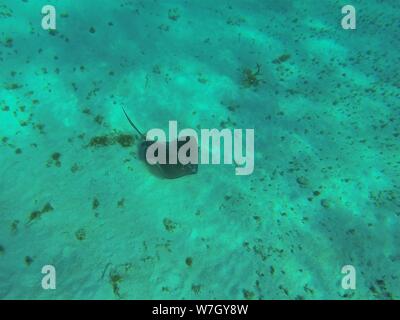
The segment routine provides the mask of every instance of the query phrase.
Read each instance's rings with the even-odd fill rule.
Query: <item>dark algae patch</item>
[[[117,204],[118,209],[119,208],[123,208],[125,204],[125,199],[123,198],[119,200]]]
[[[46,203],[41,210],[36,210],[30,213],[28,220],[28,225],[32,223],[43,216],[45,214],[50,212],[54,210],[54,209],[50,203]]]
[[[133,135],[125,134],[120,134],[116,136],[115,135],[115,140],[120,146],[125,147],[125,148],[130,147],[134,144],[135,140]]]
[[[15,90],[19,89],[23,87],[21,84],[15,83],[6,83],[5,85],[4,83],[4,88],[8,90]]]
[[[395,299],[393,295],[387,288],[387,287],[386,283],[384,279],[377,279],[374,284],[372,284],[369,288],[369,289],[372,294],[376,299],[385,300],[391,300]]]
[[[114,270],[110,272],[109,277],[109,283],[111,284],[113,292],[116,297],[121,298],[120,289],[120,285],[123,280],[123,278],[121,274]]]
[[[242,74],[242,85],[246,88],[257,88],[260,84],[264,82],[264,81],[261,77],[261,65],[257,64],[255,69],[249,68],[247,68],[243,69]]]
[[[275,64],[280,64],[285,62],[289,60],[291,56],[290,54],[282,54],[282,55],[272,61]]]
[[[81,241],[86,239],[86,232],[84,228],[82,228],[78,229],[75,233],[75,236],[77,240]]]
[[[170,219],[166,218],[163,221],[163,223],[165,228],[168,232],[172,232],[176,229],[177,225],[178,224],[174,222]]]
[[[193,258],[191,257],[187,257],[185,260],[186,265],[189,267],[191,267],[193,263]]]
[[[168,14],[168,18],[171,20],[176,21],[180,18],[180,14],[178,9],[176,8],[172,8],[174,9],[169,9]]]
[[[124,148],[128,148],[133,146],[135,143],[135,136],[130,134],[117,133],[115,134],[96,136],[90,139],[89,143],[88,143],[87,147],[91,147],[95,148],[112,146],[114,145],[118,145]]]
[[[249,300],[251,300],[255,298],[255,296],[254,292],[253,292],[249,290],[244,289],[243,291],[243,295],[244,299]]]
[[[109,136],[96,136],[91,139],[89,145],[91,147],[102,147],[112,145],[112,143],[110,140]]]
[[[75,173],[81,169],[81,168],[78,163],[74,163],[71,167],[70,169],[72,173]]]
[[[25,256],[24,261],[26,265],[26,266],[30,266],[34,261],[34,260],[33,258],[29,256]]]
[[[132,268],[132,264],[130,263],[125,263],[111,268],[108,275],[108,280],[112,288],[112,290],[116,298],[120,299],[123,298],[121,291],[121,286],[123,281],[125,280]]]
[[[11,232],[14,236],[18,231],[18,227],[20,222],[19,220],[15,220],[11,223],[10,230],[11,228]]]
[[[51,156],[49,160],[47,162],[47,167],[51,167],[53,165],[59,168],[60,166],[61,168],[61,153],[57,152],[54,152]]]
[[[95,210],[100,206],[100,203],[98,199],[96,198],[94,198],[92,202],[92,209]]]
[[[41,212],[44,213],[46,213],[54,210],[54,209],[51,205],[50,203],[46,203]]]

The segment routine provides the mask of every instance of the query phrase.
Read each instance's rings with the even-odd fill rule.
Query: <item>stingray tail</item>
[[[141,137],[144,137],[143,133],[140,132],[140,131],[135,125],[129,117],[126,112],[123,106],[122,109],[128,121],[133,128],[138,132]]]

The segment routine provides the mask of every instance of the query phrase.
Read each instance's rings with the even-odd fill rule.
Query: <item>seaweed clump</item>
[[[169,19],[175,21],[176,21],[180,18],[180,14],[178,9],[176,8],[172,9],[169,9],[168,14]]]
[[[192,257],[187,257],[185,260],[186,265],[189,267],[191,267],[193,263],[193,261]]]
[[[14,220],[11,224],[11,232],[12,234],[16,234],[18,231],[19,220]]]
[[[130,147],[133,145],[135,140],[133,135],[125,134],[120,134],[116,136],[115,137],[115,141],[121,146],[125,148]]]
[[[17,90],[23,87],[22,86],[22,85],[17,83],[5,83],[4,86],[5,89],[8,90]]]
[[[370,292],[377,298],[380,299],[389,300],[393,300],[394,298],[393,294],[387,289],[385,281],[382,279],[377,279],[374,284],[369,287]]]
[[[74,163],[71,167],[71,169],[70,169],[72,173],[75,173],[80,170],[80,166],[76,163]]]
[[[92,147],[98,148],[99,147],[105,147],[115,145],[117,144],[124,148],[132,147],[135,143],[135,139],[134,135],[119,133],[118,134],[104,135],[100,136],[96,136],[92,138],[87,146]]]
[[[61,159],[61,154],[58,152],[56,152],[52,154],[52,158],[54,161],[56,166],[59,167],[61,166],[60,157]]]
[[[61,153],[57,152],[54,152],[51,156],[51,157],[47,162],[47,167],[51,167],[53,164],[57,167],[61,167]]]
[[[170,219],[166,218],[163,221],[164,226],[165,228],[168,232],[172,232],[176,229],[177,225],[177,224]]]
[[[110,140],[108,136],[104,135],[105,136],[97,136],[92,138],[89,143],[89,146],[94,147],[108,146],[111,145]]]
[[[117,204],[118,209],[119,208],[123,208],[125,204],[125,198],[123,198],[119,200]]]
[[[32,212],[31,213],[28,220],[28,224],[30,224],[34,222],[36,220],[40,218],[44,214],[53,211],[54,209],[50,203],[46,203],[42,209],[40,210],[36,210]]]
[[[244,289],[243,290],[243,295],[244,299],[249,300],[250,300],[254,299],[255,295],[254,292]]]
[[[108,281],[112,288],[113,292],[116,297],[120,299],[124,297],[121,293],[121,285],[123,281],[127,279],[128,274],[131,270],[133,266],[132,263],[127,263],[121,264],[114,266],[109,261],[105,267],[102,274],[101,278],[102,280],[107,273],[107,269],[108,271]]]
[[[3,41],[0,42],[2,43],[4,47],[8,48],[12,48],[14,43],[13,41],[15,41],[11,38],[7,38]]]
[[[75,233],[75,236],[77,240],[81,241],[86,239],[86,232],[84,228],[82,228],[78,229]]]
[[[123,280],[123,276],[118,272],[115,270],[111,270],[109,274],[109,281],[112,287],[114,295],[118,297],[119,298],[121,298],[120,289],[120,285]]]
[[[280,64],[285,62],[290,59],[291,55],[289,54],[282,54],[282,55],[272,61],[272,63],[276,64]]]
[[[1,5],[0,6],[0,18],[9,18],[13,16],[13,10],[11,9],[7,6],[3,4]]]
[[[226,22],[228,25],[237,26],[242,26],[240,25],[246,22],[246,20],[244,18],[240,17],[229,17]]]
[[[32,257],[28,256],[27,255],[24,259],[25,264],[28,266],[30,266],[34,261],[34,259]]]
[[[250,68],[246,68],[243,70],[242,85],[246,88],[257,88],[260,84],[264,82],[264,80],[260,77],[261,75],[261,65],[257,63],[255,71],[254,70]]]

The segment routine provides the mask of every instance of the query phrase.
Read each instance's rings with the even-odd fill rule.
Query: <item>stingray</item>
[[[134,130],[140,135],[141,141],[138,148],[139,158],[146,163],[152,173],[157,176],[168,179],[175,179],[189,175],[196,174],[198,170],[198,165],[190,163],[186,164],[181,163],[178,158],[176,164],[169,164],[169,144],[173,143],[177,145],[177,152],[179,152],[179,149],[188,142],[191,138],[190,136],[186,136],[182,137],[186,140],[178,140],[164,142],[154,141],[150,141],[146,140],[146,136],[138,129],[127,114],[124,108],[122,107],[124,113],[128,121]],[[166,164],[159,164],[161,163],[152,164],[147,160],[146,153],[148,148],[155,143],[160,144],[166,144]],[[196,141],[196,149],[198,147]]]

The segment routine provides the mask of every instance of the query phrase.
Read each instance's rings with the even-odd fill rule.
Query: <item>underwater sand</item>
[[[357,10],[357,30],[343,30],[340,24],[342,7],[347,1],[271,1],[249,0],[143,1],[125,0],[106,1],[4,0],[0,5],[0,298],[8,299],[400,299],[400,145],[399,141],[400,91],[400,1],[351,1]],[[200,165],[198,174],[175,180],[166,180],[152,175],[137,155],[138,137],[124,117],[120,106],[125,107],[139,128],[145,131],[152,128],[168,129],[168,120],[177,120],[180,128],[255,128],[255,169],[251,176],[236,176],[233,165]],[[57,31],[51,32],[41,29],[41,7],[48,3],[57,8]],[[357,290],[342,290],[342,267],[351,264],[357,269]],[[41,268],[49,264],[55,266],[57,273],[57,290],[43,290]]]

